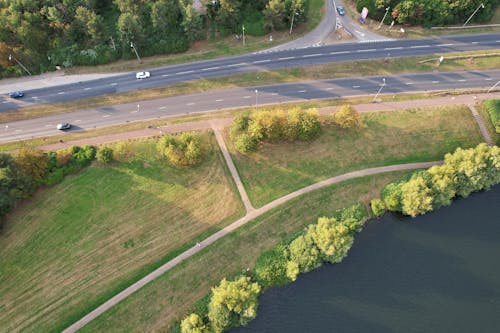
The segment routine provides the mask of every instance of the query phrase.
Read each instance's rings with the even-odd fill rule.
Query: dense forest
[[[389,6],[389,15],[386,16],[385,23],[389,25],[393,19],[398,24],[421,25],[425,27],[462,24],[478,9],[471,22],[485,22],[491,19],[497,6],[500,4],[500,0],[356,0],[357,9],[360,13],[364,6],[369,10],[368,16],[376,20],[381,20],[384,16],[386,10]],[[480,7],[483,3],[484,8]]]
[[[193,41],[227,35],[240,32],[244,23],[247,34],[262,35],[269,31],[284,28],[290,24],[291,14],[295,12],[294,24],[299,24],[306,19],[307,0],[97,0],[0,0],[0,77],[14,76],[24,74],[16,59],[32,71],[37,73],[53,69],[57,66],[66,67],[77,65],[93,65],[107,63],[113,60],[135,57],[132,46],[143,56],[181,52],[185,51]]]

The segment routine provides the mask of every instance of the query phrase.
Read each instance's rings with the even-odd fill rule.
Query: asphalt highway
[[[425,39],[384,41],[365,43],[350,43],[263,53],[256,53],[183,64],[153,69],[148,69],[151,73],[151,78],[140,80],[135,79],[135,72],[101,79],[39,89],[25,91],[25,97],[17,101],[6,96],[0,97],[0,112],[13,109],[41,104],[75,100],[88,97],[162,86],[178,82],[231,75],[258,71],[325,63],[392,57],[399,57],[432,54],[440,54],[446,57],[446,53],[464,51],[500,49],[500,33],[451,36]]]
[[[79,131],[142,120],[213,111],[222,109],[298,101],[325,99],[361,95],[369,95],[375,97],[378,91],[382,94],[395,94],[407,92],[480,88],[487,89],[495,85],[500,79],[500,69],[489,71],[470,71],[398,75],[385,77],[378,76],[354,78],[348,78],[251,87],[184,95],[77,111],[63,114],[1,124],[0,130],[0,142],[6,142],[61,134],[56,128],[57,123],[68,122],[74,126],[70,131]]]

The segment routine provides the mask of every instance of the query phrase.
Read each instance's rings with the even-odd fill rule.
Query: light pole
[[[243,24],[242,27],[242,34],[243,38],[242,36],[243,42],[243,46],[245,46],[245,28]]]
[[[30,76],[32,75],[28,69],[16,58],[11,54],[10,53],[8,58],[10,62],[11,61],[13,60],[23,68]]]
[[[386,15],[387,15],[390,8],[389,5],[386,9],[385,13],[378,27],[378,29],[380,29],[386,17]]]
[[[289,33],[290,35],[292,32],[294,19],[295,15],[298,15],[297,11],[295,9],[293,12],[290,28]]]
[[[484,8],[483,9],[485,8],[483,3],[481,3],[472,14],[463,25],[464,27],[467,24],[480,8]]]
[[[489,88],[487,92],[489,93],[490,92],[498,85],[500,84],[500,81],[496,82],[493,86]]]
[[[373,100],[372,101],[372,102],[376,102],[376,100],[378,96],[382,90],[385,85],[386,85],[386,81],[385,78],[382,78],[383,83],[380,87]]]
[[[135,53],[139,63],[143,63],[142,62],[141,58],[140,58],[135,46],[134,46],[133,42],[130,42],[130,47],[132,48]]]
[[[256,101],[255,105],[257,108],[258,102],[258,91],[256,88],[255,91]]]

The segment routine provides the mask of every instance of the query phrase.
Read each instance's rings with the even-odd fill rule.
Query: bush
[[[496,99],[498,100],[488,100],[484,102],[484,105],[489,115],[489,117],[495,129],[496,133],[500,133],[500,99]]]
[[[378,218],[379,217],[383,215],[385,211],[385,207],[384,202],[380,199],[376,198],[378,199],[373,199],[371,202],[371,209],[374,216]]]
[[[287,274],[291,280],[295,280],[296,275],[299,273],[305,273],[310,271],[320,266],[322,261],[321,260],[320,251],[315,244],[311,236],[307,234],[301,235],[291,242],[289,246],[290,260],[296,264],[298,269],[296,274]],[[288,273],[292,273],[293,271],[291,268]]]
[[[361,117],[359,113],[351,106],[346,104],[340,107],[340,109],[333,114],[334,123],[340,127],[344,129],[348,129],[361,126]]]
[[[107,164],[108,163],[110,163],[113,159],[113,149],[109,147],[101,147],[97,152],[96,157],[99,162]]]
[[[188,166],[198,164],[202,158],[201,141],[198,135],[190,133],[184,133],[179,136],[168,135],[161,138],[157,144],[157,148],[160,154],[168,159],[171,163],[175,165]]]
[[[311,225],[308,229],[307,233],[313,240],[316,245],[319,249],[324,260],[331,263],[338,263],[342,261],[353,244],[353,236],[348,227],[334,218],[321,217],[318,220],[317,224]]]
[[[41,182],[47,173],[49,169],[49,160],[47,154],[43,151],[30,148],[23,148],[19,150],[18,154],[15,159],[16,162],[20,169],[27,175],[35,182]]]
[[[265,287],[284,285],[290,281],[290,280],[287,276],[288,248],[283,245],[278,245],[263,253],[257,259],[255,266],[255,276],[258,283]]]
[[[256,151],[258,145],[258,141],[253,138],[250,134],[245,133],[241,133],[235,138],[234,143],[235,149],[239,152],[244,154],[247,153]]]

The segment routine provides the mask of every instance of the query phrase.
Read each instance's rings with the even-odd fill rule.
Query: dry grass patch
[[[351,180],[322,189],[297,198],[267,213],[223,238],[174,268],[102,315],[83,328],[80,332],[161,332],[168,331],[175,321],[186,315],[193,307],[195,302],[203,296],[224,277],[231,276],[253,265],[259,254],[292,235],[321,216],[330,215],[337,209],[349,206],[358,201],[359,197],[372,198],[378,196],[382,187],[389,182],[401,176],[403,172],[395,172]]]
[[[60,323],[75,320],[117,292],[135,281],[184,249],[243,215],[244,209],[211,131],[202,136],[207,157],[200,166],[192,168],[174,168],[157,159],[153,141],[141,141],[128,143],[130,150],[135,152],[135,157],[128,161],[105,166],[96,164],[69,178],[59,185],[41,192],[10,216],[0,236],[0,296],[3,305],[0,315],[0,326],[6,331],[46,332],[61,330]]]
[[[322,133],[317,139],[306,142],[263,144],[257,152],[244,155],[237,153],[231,143],[228,146],[251,201],[257,208],[295,190],[333,176],[360,169],[394,164],[429,161],[442,159],[443,155],[459,147],[472,147],[483,141],[468,107],[453,106],[378,113],[363,114],[364,127],[356,130],[341,130],[333,126],[325,126]],[[226,132],[226,141],[230,141]]]

